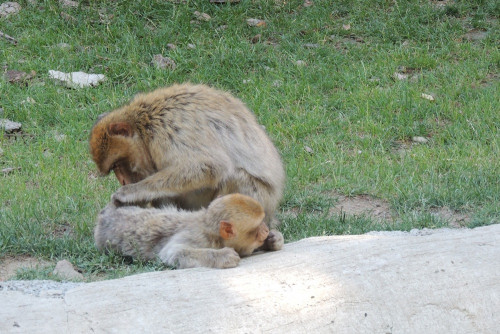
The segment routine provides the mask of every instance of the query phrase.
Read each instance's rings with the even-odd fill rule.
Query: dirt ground
[[[366,194],[363,194],[349,197],[335,193],[330,195],[335,203],[334,207],[330,208],[329,215],[336,215],[343,214],[347,216],[366,216],[378,221],[390,220],[398,218],[397,213],[392,211],[388,202]],[[437,207],[429,209],[429,213],[437,218],[446,221],[451,228],[458,228],[465,227],[470,221],[470,215],[466,213],[454,211],[448,207]],[[285,215],[296,217],[299,212],[300,208],[291,208],[285,212]]]
[[[25,255],[13,257],[14,256],[8,256],[0,259],[0,281],[5,281],[14,277],[17,271],[23,269],[27,269],[44,267],[52,264],[46,261],[41,260],[31,257]]]
[[[358,216],[363,215],[378,220],[387,220],[397,218],[396,214],[391,210],[388,202],[368,195],[363,194],[355,196],[349,197],[341,195],[334,195],[338,200],[334,208],[330,209],[330,214],[338,214],[342,212],[347,215],[354,215]],[[430,214],[447,222],[450,227],[457,228],[466,226],[470,220],[470,216],[466,213],[456,212],[448,207],[430,208]]]
[[[362,215],[371,217],[378,220],[387,220],[393,217],[388,203],[382,200],[366,195],[359,195],[351,197],[347,197],[342,195],[338,195],[338,201],[335,207],[330,210],[330,214],[338,214],[343,213],[347,215],[354,215],[358,216]]]

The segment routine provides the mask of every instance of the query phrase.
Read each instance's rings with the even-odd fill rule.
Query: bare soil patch
[[[74,235],[74,230],[72,226],[71,226],[69,222],[65,222],[65,223],[52,226],[48,229],[47,233],[51,233],[54,237],[65,237]]]
[[[28,256],[18,256],[14,257],[12,256],[8,256],[0,259],[0,281],[5,281],[15,276],[18,269],[30,269],[34,268],[43,267],[50,265],[51,263],[47,261],[41,260]]]
[[[349,197],[338,195],[338,201],[335,206],[336,207],[330,209],[330,214],[341,214],[361,216],[367,216],[379,221],[386,220],[391,220],[397,218],[397,214],[392,211],[388,202],[365,194]],[[455,228],[459,228],[467,226],[471,219],[469,214],[466,212],[459,212],[447,207],[435,207],[430,209],[430,213],[434,216],[447,222],[450,227]]]
[[[365,194],[349,197],[338,195],[338,200],[335,207],[331,208],[329,214],[341,214],[361,216],[368,216],[380,220],[389,220],[394,217],[390,209],[389,203],[383,200],[375,198]]]
[[[451,209],[448,207],[440,207],[436,208],[433,208],[430,210],[431,214],[436,216],[448,222],[449,227],[458,228],[465,227],[470,221],[470,216],[466,213],[461,213]]]
[[[391,210],[390,204],[386,201],[367,194],[363,194],[354,196],[346,196],[336,193],[330,195],[335,205],[329,209],[329,216],[339,215],[352,216],[363,216],[379,222],[386,221],[397,220],[399,215],[393,210]],[[428,210],[429,213],[437,218],[447,222],[448,226],[452,228],[460,228],[465,227],[470,223],[471,218],[469,213],[456,211],[448,207],[435,207]],[[287,216],[295,218],[301,213],[302,209],[294,207],[287,210],[283,213]]]
[[[366,194],[364,194],[353,196],[346,196],[335,193],[330,195],[332,198],[332,202],[336,204],[329,209],[329,215],[332,216],[336,215],[359,216],[371,217],[377,220],[390,220],[396,217],[395,213],[391,211],[390,206],[388,202]],[[293,207],[283,212],[285,216],[296,218],[304,209]]]

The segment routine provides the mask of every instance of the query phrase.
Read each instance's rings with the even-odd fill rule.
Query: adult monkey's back
[[[92,129],[90,139],[90,153],[100,172],[105,175],[113,171],[122,186],[113,196],[114,203],[129,204],[151,203],[156,206],[172,202],[185,209],[196,209],[207,206],[217,196],[233,193],[243,193],[259,201],[265,209],[266,221],[272,229],[264,249],[279,250],[283,244],[282,234],[276,230],[277,224],[275,214],[282,196],[285,180],[284,168],[279,153],[253,114],[240,100],[229,94],[203,85],[182,84],[155,90],[150,93],[137,95],[129,104],[101,116]]]

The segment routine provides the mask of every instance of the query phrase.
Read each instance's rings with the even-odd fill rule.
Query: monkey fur
[[[113,250],[127,256],[149,260],[159,257],[161,261],[167,265],[176,267],[180,269],[196,267],[229,268],[237,266],[241,256],[248,256],[257,248],[262,246],[269,233],[269,229],[263,220],[265,215],[263,208],[258,202],[247,196],[239,194],[232,194],[215,199],[207,208],[203,208],[198,211],[185,211],[172,206],[161,208],[142,208],[134,206],[128,206],[116,207],[112,202],[100,212],[94,234],[96,245],[99,250]]]
[[[154,208],[167,204],[173,204],[182,209],[195,210],[208,206],[210,202],[219,196],[234,193],[240,193],[250,196],[263,205],[266,215],[266,222],[272,229],[262,249],[271,250],[282,249],[283,236],[276,228],[279,223],[274,217],[282,196],[285,180],[284,168],[279,153],[251,111],[238,99],[228,93],[202,85],[182,84],[158,89],[150,93],[137,95],[130,103],[100,117],[92,129],[90,139],[90,153],[100,172],[105,176],[113,170],[121,185],[112,198],[116,205],[142,205],[149,202]]]

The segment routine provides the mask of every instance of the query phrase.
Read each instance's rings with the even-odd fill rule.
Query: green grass
[[[456,0],[439,7],[429,1],[315,1],[312,7],[304,8],[301,0],[244,0],[234,5],[214,5],[205,0],[177,4],[166,0],[112,1],[82,1],[78,8],[63,8],[58,1],[40,1],[35,5],[21,0],[22,12],[0,20],[0,30],[18,40],[17,46],[0,39],[0,65],[10,70],[37,71],[36,77],[24,85],[0,80],[0,117],[23,123],[22,136],[13,137],[0,134],[0,169],[12,167],[20,168],[8,174],[0,174],[0,256],[25,254],[48,260],[68,259],[82,270],[87,280],[115,277],[164,268],[158,263],[128,262],[117,254],[103,255],[94,248],[92,232],[96,215],[119,185],[113,177],[99,178],[88,153],[88,133],[97,116],[127,101],[136,93],[179,82],[206,83],[234,93],[249,105],[279,148],[287,169],[288,183],[281,210],[282,229],[287,242],[314,235],[351,234],[384,229],[388,230],[446,226],[446,222],[428,213],[430,208],[445,207],[470,215],[469,227],[500,222],[500,102],[499,2],[492,0],[474,1]],[[330,215],[338,195],[368,194],[388,202],[396,218],[382,222],[367,216]],[[65,88],[48,79],[48,70],[102,73],[109,79],[98,87],[76,90]],[[150,64],[154,54],[162,54],[176,61],[176,70],[160,70]],[[50,278],[48,269],[18,273],[18,279]],[[472,42],[463,36],[472,29],[486,30],[486,37]],[[196,10],[210,14],[210,22],[191,23]],[[266,19],[266,27],[248,27],[246,18]],[[427,144],[411,144],[412,136],[427,137]],[[410,76],[406,81],[393,78],[405,68]],[[421,93],[434,94],[435,102],[422,98]],[[260,42],[253,44],[251,39],[261,33]],[[177,50],[168,50],[167,43],[177,44]],[[56,46],[60,43],[70,43],[68,50]],[[75,20],[61,18],[62,12],[71,15]],[[305,48],[306,43],[318,44],[316,48]],[[296,65],[297,59],[306,62],[305,66]],[[29,96],[35,103],[25,102]]]

